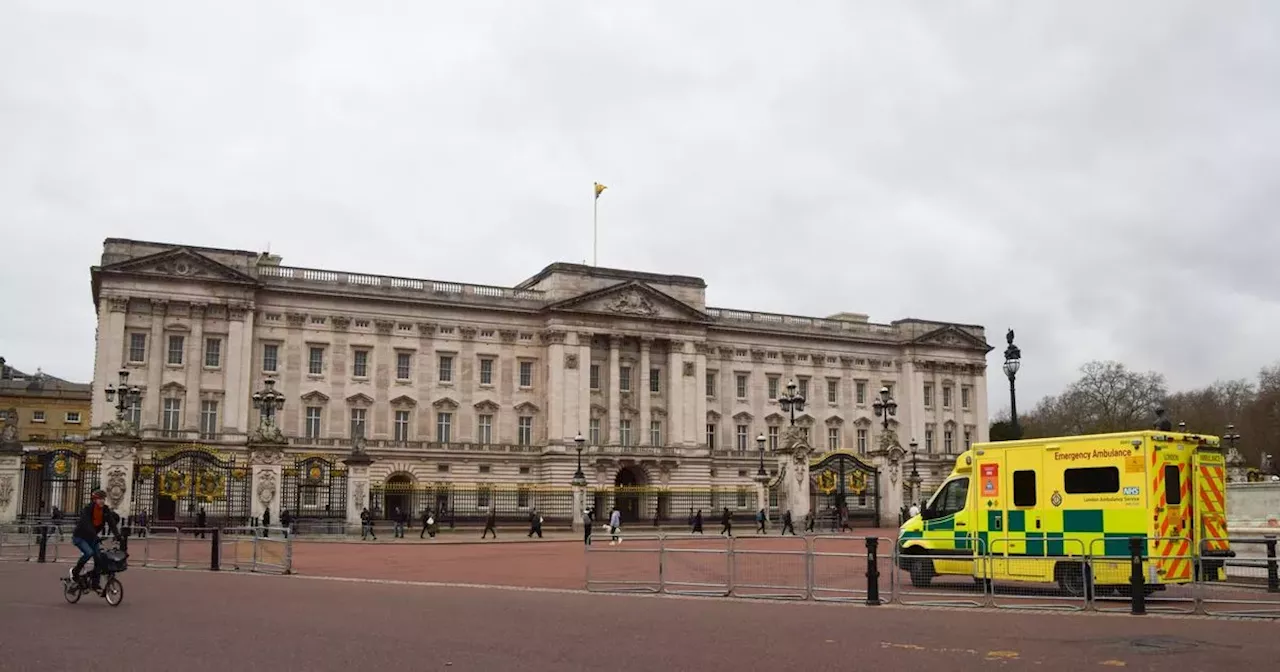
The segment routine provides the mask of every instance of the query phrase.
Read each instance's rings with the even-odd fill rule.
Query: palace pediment
[[[628,281],[551,304],[545,309],[551,311],[602,314],[616,317],[676,321],[710,321],[706,313],[683,302],[640,281]]]
[[[910,342],[914,345],[925,345],[964,349],[980,350],[987,353],[994,348],[984,340],[976,337],[954,326],[945,326],[924,334]]]
[[[101,272],[135,274],[180,279],[226,282],[241,284],[257,284],[257,280],[253,277],[185,247],[178,247],[169,250],[133,259],[113,263],[102,268]]]

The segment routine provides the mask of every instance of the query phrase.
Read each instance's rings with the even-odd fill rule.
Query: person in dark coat
[[[435,533],[434,529],[435,521],[431,509],[428,508],[423,510],[422,519],[422,529],[420,533],[420,540],[429,534],[434,539]]]
[[[102,560],[101,553],[101,539],[99,535],[105,528],[118,541],[121,536],[117,525],[118,517],[105,504],[106,492],[99,490],[92,493],[90,503],[82,509],[73,532],[72,542],[83,554],[69,572],[73,581],[79,582],[81,570],[91,557],[95,562],[90,575],[92,589],[100,590],[100,577]]]
[[[700,508],[692,520],[692,528],[691,533],[704,534],[703,523],[703,516],[702,511]]]
[[[793,524],[792,512],[789,509],[784,512],[782,523],[783,521],[781,535],[785,535],[789,529],[793,536],[797,536]]]
[[[491,506],[487,517],[485,526],[481,536],[484,540],[491,531],[493,533],[493,537],[496,541],[496,508]]]
[[[200,538],[205,538],[205,529],[207,522],[207,516],[204,507],[201,507],[197,513],[196,524],[197,530],[195,531],[193,536]]]
[[[732,537],[732,529],[731,514],[729,508],[725,507],[723,510],[721,522],[722,522],[722,529],[720,532],[721,535],[726,535]]]
[[[269,506],[264,507],[262,518],[263,537],[269,537],[269,529],[271,518],[271,514]]]
[[[530,529],[528,535],[531,539],[535,533],[539,538],[543,538],[542,527],[543,519],[540,513],[535,508],[530,511]]]

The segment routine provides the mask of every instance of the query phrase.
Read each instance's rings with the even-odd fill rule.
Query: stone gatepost
[[[805,437],[805,433],[798,427],[788,426],[780,438],[779,446],[776,452],[778,469],[779,507],[781,511],[791,511],[793,520],[803,520],[810,512],[810,456],[812,448]],[[767,512],[767,486],[764,495]]]
[[[757,503],[757,510],[763,510],[767,521],[772,523],[771,514],[768,498],[769,484],[770,478],[767,474],[763,475],[757,474],[753,479],[756,485]]]
[[[579,483],[576,478],[572,485],[573,500],[572,519],[572,529],[577,533],[583,533],[583,518],[584,512],[587,506],[587,494],[586,481],[584,477]]]
[[[23,446],[18,439],[17,428],[18,417],[15,409],[9,409],[3,413],[3,427],[0,431],[0,524],[14,522],[17,518],[23,487]]]
[[[269,507],[272,525],[278,524],[281,508],[282,474],[284,455],[281,445],[253,443],[249,445],[252,490],[251,497],[251,518],[260,520]]]
[[[873,461],[879,472],[879,481],[877,486],[881,499],[879,527],[891,528],[899,527],[900,514],[904,502],[902,465],[906,452],[898,442],[896,432],[889,430],[881,435],[879,447],[872,455]]]
[[[352,452],[343,462],[348,470],[349,501],[346,510],[346,522],[349,529],[360,529],[361,521],[360,514],[367,505],[369,500],[370,470],[373,460],[365,451],[363,441],[357,441],[353,446]],[[436,511],[437,523],[442,512]]]
[[[140,443],[136,436],[103,432],[89,442],[90,449],[98,451],[99,461],[100,486],[107,494],[107,505],[124,520],[129,520],[133,514],[132,510],[134,494],[131,490],[135,481],[134,474]]]

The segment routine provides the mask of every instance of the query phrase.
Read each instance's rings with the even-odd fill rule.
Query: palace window
[[[184,360],[185,337],[181,335],[169,335],[168,342],[167,363],[170,365],[182,365]]]
[[[828,450],[840,450],[840,429],[836,427],[828,427]]]
[[[529,446],[533,444],[533,418],[530,416],[520,416],[518,419],[518,435],[517,433],[518,444],[524,446]]]
[[[481,444],[492,444],[493,415],[489,414],[482,414],[478,416],[477,441]]]
[[[207,368],[215,369],[220,367],[221,359],[221,350],[222,340],[219,338],[207,338],[205,342],[205,351],[204,366]]]
[[[316,439],[321,437],[321,418],[322,408],[317,406],[310,406],[306,408],[305,414],[304,433],[306,438],[311,439]]]
[[[438,380],[442,383],[451,383],[453,380],[453,357],[450,355],[440,355],[438,359]]]
[[[262,370],[265,372],[277,372],[278,368],[278,344],[264,344],[263,349],[263,361]]]
[[[146,361],[146,345],[147,335],[143,333],[131,333],[130,336],[128,357],[128,361],[132,363],[142,363]]]
[[[533,387],[533,381],[534,375],[533,362],[529,361],[523,361],[519,363],[519,387],[524,388],[529,388]]]
[[[411,379],[411,362],[412,364],[411,354],[406,352],[397,353],[396,368],[396,374],[397,380],[405,381]]]
[[[452,414],[449,412],[439,412],[437,415],[437,425],[436,440],[440,443],[447,443],[451,442],[451,434]]]
[[[406,410],[396,410],[394,418],[394,440],[398,442],[405,442],[409,440],[410,418],[410,411]]]
[[[200,429],[201,438],[206,439],[213,439],[218,432],[218,401],[214,400],[205,400],[201,402]]]
[[[619,368],[619,390],[622,392],[629,392],[631,389],[631,367],[624,366]]]
[[[493,368],[494,360],[491,358],[481,358],[479,361],[480,376],[479,385],[493,385]]]
[[[353,362],[352,375],[356,378],[364,378],[368,377],[368,366],[369,352],[366,350],[359,349],[353,351]]]
[[[324,368],[324,348],[313,346],[309,348],[308,370],[309,375],[322,375]]]

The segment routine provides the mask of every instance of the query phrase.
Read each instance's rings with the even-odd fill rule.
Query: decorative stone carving
[[[3,427],[0,431],[0,451],[7,449],[21,451],[21,445],[18,439],[18,414],[15,408],[10,408],[2,413],[3,421]]]
[[[542,331],[541,338],[542,342],[547,345],[558,344],[564,344],[567,333],[566,332],[557,330]]]
[[[499,330],[499,334],[500,340],[504,343],[511,343],[515,342],[518,336],[518,332],[514,330]]]
[[[696,366],[694,362],[683,362],[683,376],[694,376],[696,373]]]
[[[353,490],[352,501],[353,509],[360,510],[367,506],[366,491],[366,484],[363,482],[357,482]]]
[[[106,492],[109,505],[113,509],[118,508],[127,491],[126,480],[126,470],[120,467],[114,467],[108,472]]]
[[[287,312],[285,315],[287,325],[291,327],[301,327],[305,322],[307,318],[307,314],[296,312]]]
[[[463,340],[473,340],[477,332],[476,328],[468,326],[459,327],[459,334]]]
[[[566,353],[564,360],[564,369],[573,370],[578,368],[578,355],[573,353]]]
[[[750,355],[753,362],[763,362],[767,353],[764,350],[760,349],[754,349],[754,348],[750,350]]]
[[[0,476],[0,510],[6,509],[12,499],[15,489],[15,475],[11,474],[4,474]]]
[[[374,323],[377,333],[386,335],[391,334],[395,327],[395,322],[391,320],[375,320]]]
[[[136,446],[128,443],[114,442],[104,443],[103,452],[109,457],[116,460],[131,460],[136,456],[137,450]],[[131,424],[125,422],[131,427]]]
[[[276,476],[274,471],[267,470],[260,474],[256,488],[256,493],[260,503],[266,506],[270,505],[274,501],[277,490]]]
[[[416,325],[420,335],[429,336],[435,334],[437,327],[436,323],[426,322],[418,322]]]
[[[841,366],[848,368],[854,366],[854,358],[851,356],[840,355],[839,359]]]
[[[794,362],[798,354],[793,351],[782,351],[781,356],[784,362]]]
[[[882,450],[890,450],[895,447],[898,447],[898,440],[896,433],[893,429],[889,429],[881,433],[879,440],[879,448]]]
[[[127,312],[130,301],[128,297],[107,297],[108,305],[110,312],[126,313]]]
[[[133,423],[123,420],[114,419],[105,423],[99,427],[97,434],[100,437],[131,438],[135,439],[139,437],[138,429]]]
[[[620,314],[650,316],[657,314],[658,310],[653,305],[651,301],[639,291],[634,288],[619,294],[606,304],[607,309]]]
[[[246,318],[251,308],[247,303],[236,302],[227,305],[227,312],[228,320],[233,321],[244,321]]]
[[[452,399],[447,397],[445,397],[432,403],[432,406],[438,409],[449,411],[452,411],[458,409],[458,403]]]
[[[346,316],[332,316],[330,321],[336,331],[345,331],[349,328],[351,320]]]
[[[280,448],[251,446],[251,463],[265,465],[280,465],[284,460],[284,451]]]
[[[287,439],[277,425],[268,422],[264,419],[262,423],[249,434],[249,443],[254,444],[287,444]]]

